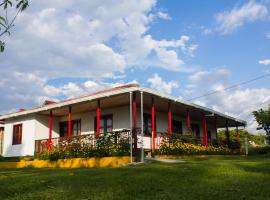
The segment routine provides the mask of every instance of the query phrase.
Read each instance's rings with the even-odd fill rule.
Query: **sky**
[[[270,76],[228,90],[224,88],[270,73],[270,0],[254,1],[242,1],[230,0],[216,1],[206,0],[202,1],[188,0],[184,1],[148,0],[107,0],[103,1],[95,0],[88,1],[84,0],[75,1],[59,0],[30,1],[28,9],[19,15],[12,30],[10,35],[3,38],[7,45],[4,53],[0,53],[0,114],[16,111],[21,108],[29,108],[40,105],[48,99],[57,101],[98,90],[123,84],[134,83],[186,100],[214,91],[219,90],[216,94],[191,100],[193,102],[247,121],[247,129],[255,134],[257,125],[251,112],[260,108],[266,108],[270,103]]]

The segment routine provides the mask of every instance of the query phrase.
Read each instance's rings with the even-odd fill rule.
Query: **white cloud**
[[[158,74],[155,74],[146,81],[151,84],[150,85],[151,88],[167,94],[171,94],[172,90],[179,87],[179,86],[178,82],[174,81],[169,81],[167,82],[162,79]]]
[[[270,65],[270,59],[266,59],[265,60],[261,60],[260,59],[259,64],[267,65]]]
[[[167,14],[169,13],[165,13],[160,11],[158,13],[157,11],[157,16],[161,19],[167,20],[171,20],[171,17]]]
[[[209,91],[222,91],[215,94],[192,100],[194,102],[213,109],[247,121],[248,122],[247,129],[255,134],[257,125],[252,115],[252,111],[257,110],[262,107],[263,109],[270,104],[270,88],[247,88],[243,89],[240,87],[233,89],[224,91],[223,89],[229,85],[232,85],[230,78],[230,70],[223,68],[209,71],[201,71],[195,73],[189,77],[189,83],[185,90],[184,95],[186,99],[190,99],[204,94],[209,93]]]
[[[231,33],[235,31],[246,23],[251,22],[258,20],[264,19],[268,14],[268,10],[266,6],[261,3],[252,0],[247,3],[243,5],[240,7],[236,7],[229,11],[225,11],[220,13],[216,15],[216,20],[218,24],[218,29],[221,33],[226,34]]]
[[[197,45],[191,43],[189,36],[179,36],[178,38],[169,40],[165,38],[156,39],[148,32],[154,22],[161,19],[169,21],[170,17],[166,12],[157,11],[156,0],[140,0],[136,1],[122,0],[101,1],[97,0],[79,2],[75,1],[47,0],[39,1],[33,1],[27,11],[20,14],[16,21],[16,29],[7,40],[7,46],[5,52],[1,54],[0,71],[1,76],[0,83],[0,93],[5,95],[1,99],[0,112],[13,109],[20,105],[26,107],[31,107],[38,104],[47,98],[60,99],[72,96],[104,87],[114,86],[114,83],[104,83],[105,78],[109,80],[117,80],[121,84],[127,69],[132,68],[158,67],[168,70],[180,71],[185,69],[183,55],[193,56]],[[48,84],[51,80],[68,80],[70,78],[90,80],[98,85],[92,85],[90,81],[80,84],[73,81],[58,85]],[[155,20],[151,19],[151,15],[155,15]]]
[[[0,63],[0,67],[12,67],[25,72],[30,72],[35,74],[42,73],[46,78],[71,77],[94,77],[98,78],[107,77],[114,77],[114,73],[123,74],[128,67],[137,67],[146,66],[161,67],[170,70],[180,70],[184,68],[181,53],[186,53],[192,57],[197,46],[190,43],[188,36],[181,36],[180,39],[172,40],[163,39],[159,40],[154,39],[148,32],[152,22],[150,15],[152,13],[163,19],[169,19],[169,15],[165,12],[159,11],[155,14],[153,10],[156,6],[156,0],[149,0],[131,1],[127,0],[102,2],[100,1],[87,1],[79,3],[66,1],[41,0],[33,2],[27,11],[21,14],[16,21],[16,30],[7,41],[8,46],[4,54],[5,59]],[[166,59],[162,56],[168,56]]]
[[[151,13],[149,16],[149,18],[152,22],[153,21],[158,18],[160,19],[167,20],[171,20],[171,18],[168,13],[162,12],[163,11],[159,11],[155,13]]]

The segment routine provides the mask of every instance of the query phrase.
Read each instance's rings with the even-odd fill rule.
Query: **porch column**
[[[203,137],[203,145],[207,147],[208,145],[207,131],[206,118],[204,113],[202,113],[202,123]]]
[[[171,102],[169,102],[168,105],[168,136],[171,137],[172,135],[172,128],[171,113]]]
[[[192,134],[191,127],[190,113],[189,109],[187,109],[187,122],[188,134]]]
[[[152,126],[152,152],[156,151],[155,150],[155,110],[154,99],[152,96],[152,103],[151,116],[152,124],[151,122]]]
[[[52,110],[50,110],[49,123],[49,134],[48,145],[47,149],[50,150],[51,150],[52,142],[52,122],[53,124],[52,119]]]
[[[96,117],[96,137],[99,137],[100,135],[100,110],[101,112],[100,105],[100,100],[97,101]]]
[[[215,124],[213,125],[215,125],[216,139],[218,139],[218,135],[217,124],[217,117],[215,115]]]
[[[141,162],[144,162],[144,126],[143,111],[143,93],[141,90],[140,95],[141,93]]]
[[[133,103],[132,92],[130,92],[130,163],[132,163],[133,159],[132,161],[132,157],[133,153],[132,154],[133,146],[133,138],[132,123],[132,114],[133,116],[132,111],[132,105]]]
[[[137,111],[136,113],[137,109],[136,95],[135,91],[132,95],[133,95],[132,102],[132,106],[133,122],[133,127],[132,131],[134,140],[134,149],[137,149]]]
[[[238,143],[240,143],[240,137],[239,133],[238,124],[236,122],[236,134]]]
[[[226,119],[226,141],[228,145],[229,139],[230,141],[230,136],[228,124],[228,119]]]
[[[68,122],[68,142],[70,143],[71,136],[72,122],[72,109],[70,105],[69,107]]]

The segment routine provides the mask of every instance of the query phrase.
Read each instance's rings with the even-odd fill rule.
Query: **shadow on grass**
[[[232,157],[225,157],[223,158],[191,159],[183,164],[154,163],[150,164],[119,168],[97,169],[72,169],[68,170],[58,169],[40,169],[0,170],[0,199],[35,199],[39,198],[44,199],[236,199],[247,198],[264,199],[269,196],[269,191],[268,187],[270,183],[269,171],[265,167],[270,161],[269,159],[265,160],[261,158],[247,159]],[[260,174],[254,173],[249,167],[255,167]],[[254,166],[255,162],[259,166]]]

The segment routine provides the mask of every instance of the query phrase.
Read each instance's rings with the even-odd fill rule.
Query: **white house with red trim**
[[[133,149],[142,146],[146,149],[154,149],[159,147],[162,138],[161,135],[169,135],[173,133],[182,134],[187,134],[189,126],[193,133],[202,144],[207,145],[209,140],[217,139],[217,128],[224,128],[245,126],[246,122],[202,106],[180,100],[174,97],[163,94],[153,90],[141,87],[136,84],[130,84],[105,90],[59,102],[46,101],[42,106],[13,113],[7,114],[0,116],[0,121],[4,122],[3,156],[8,157],[13,157],[31,155],[57,144],[58,140],[63,137],[76,137],[82,135],[95,134],[97,138],[100,134],[105,134],[109,132],[118,131],[129,132],[133,129]]]

